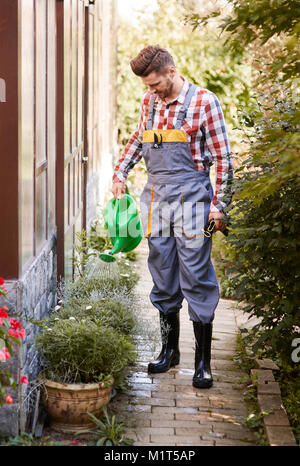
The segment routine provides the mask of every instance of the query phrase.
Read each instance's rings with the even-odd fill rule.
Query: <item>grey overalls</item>
[[[148,179],[141,196],[141,213],[144,230],[148,239],[149,249],[148,265],[154,284],[150,296],[151,303],[160,311],[167,314],[178,311],[182,306],[183,298],[187,300],[190,320],[211,323],[214,317],[214,312],[219,300],[219,289],[213,266],[210,258],[212,239],[203,235],[203,227],[207,223],[213,191],[210,180],[208,168],[197,172],[185,131],[181,127],[196,87],[191,84],[184,103],[179,112],[175,128],[171,130],[152,130],[155,93],[150,98],[147,127],[143,135],[143,155],[148,173]]]

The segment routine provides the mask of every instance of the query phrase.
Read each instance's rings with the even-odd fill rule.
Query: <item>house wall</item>
[[[39,329],[28,320],[47,317],[57,303],[57,286],[62,278],[72,279],[74,270],[71,259],[76,240],[74,235],[96,218],[110,187],[116,141],[115,114],[115,91],[114,84],[116,69],[115,43],[116,39],[114,0],[96,0],[94,6],[83,0],[0,0],[0,184],[2,189],[0,243],[0,276],[4,277],[8,299],[0,298],[0,306],[7,305],[9,312],[21,321],[27,333],[21,347],[5,365],[15,376],[26,375],[31,383],[29,388],[21,383],[13,394],[14,404],[0,407],[0,435],[14,435],[31,428],[36,399],[35,387],[40,366],[34,347],[34,340]]]

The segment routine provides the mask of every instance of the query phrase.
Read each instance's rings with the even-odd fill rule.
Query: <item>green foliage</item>
[[[77,319],[89,319],[95,322],[101,321],[103,325],[108,326],[118,331],[124,335],[133,335],[136,324],[136,319],[134,314],[129,307],[119,301],[114,300],[110,298],[101,298],[99,301],[75,298],[66,305],[61,307],[58,311],[52,313],[50,318],[46,322],[52,323],[58,319],[62,319],[65,320],[73,317]]]
[[[261,46],[268,42],[271,38],[276,37],[282,38],[282,48],[280,52],[273,57],[273,61],[271,65],[271,72],[273,76],[277,76],[279,71],[283,82],[299,74],[299,44],[300,22],[300,7],[299,0],[261,0],[253,2],[246,0],[228,0],[232,7],[231,13],[225,17],[222,13],[222,8],[217,9],[207,15],[193,14],[186,15],[187,22],[191,23],[194,29],[205,26],[212,20],[220,19],[219,27],[221,31],[227,33],[225,45],[229,46],[233,53],[242,52],[246,47],[255,43],[259,46]]]
[[[253,412],[248,415],[247,417],[246,424],[251,431],[253,432],[255,437],[256,437],[257,441],[260,446],[268,446],[269,444],[266,437],[264,430],[264,426],[263,419],[265,415],[269,414],[269,412],[265,412],[253,413]]]
[[[134,362],[136,355],[134,337],[138,324],[135,312],[137,307],[136,300],[133,289],[139,277],[134,271],[128,260],[120,255],[118,261],[112,264],[106,264],[97,257],[89,255],[82,273],[73,281],[63,281],[59,284],[58,291],[59,304],[48,318],[41,321],[30,321],[42,328],[42,333],[36,337],[36,345],[44,367],[42,376],[58,382],[77,383],[90,383],[113,376],[115,380],[115,386],[121,389],[124,384],[124,372],[126,367]]]
[[[112,244],[107,230],[99,221],[98,219],[91,224],[90,229],[88,235],[90,247],[97,251],[98,252],[102,252],[106,250],[106,249],[110,249],[112,248]]]
[[[14,437],[10,437],[2,443],[2,445],[7,446],[13,446],[17,447],[24,446],[64,446],[63,442],[57,441],[52,441],[50,437],[45,437],[41,439],[36,439],[33,435],[29,433],[23,432],[22,434]]]
[[[234,299],[236,298],[235,289],[230,276],[229,272],[231,265],[231,250],[228,243],[225,238],[224,235],[217,231],[213,236],[212,252],[211,255],[213,262],[217,278],[219,283],[220,289],[220,296],[223,298]]]
[[[228,241],[231,249],[231,278],[238,300],[248,303],[243,307],[249,314],[260,318],[260,322],[257,326],[261,331],[260,336],[255,345],[256,350],[268,340],[274,350],[287,360],[290,360],[291,342],[299,333],[300,312],[299,307],[300,285],[299,277],[300,263],[299,247],[300,221],[300,186],[298,174],[297,145],[299,145],[299,131],[294,121],[298,118],[294,102],[282,100],[277,95],[277,100],[267,112],[261,103],[248,117],[253,131],[250,137],[250,148],[241,167],[237,172],[235,183],[235,197],[230,209],[232,228]]]
[[[237,333],[237,338],[236,353],[234,359],[238,364],[240,368],[248,374],[250,374],[250,371],[253,367],[253,358],[249,357],[249,355],[247,351],[245,341],[243,338],[242,332]]]
[[[280,385],[282,399],[283,399],[285,408],[290,422],[291,427],[299,446],[300,444],[300,364],[287,364],[286,361],[278,360],[277,359],[277,363],[280,369],[279,373],[275,375]]]
[[[239,382],[245,384],[245,389],[243,393],[247,408],[247,416],[245,422],[246,426],[252,431],[259,445],[264,446],[268,445],[268,443],[264,429],[263,417],[271,412],[269,412],[260,410],[257,399],[257,381],[253,377],[251,382],[249,375]],[[250,342],[254,337],[252,330],[248,333],[248,331],[242,329],[237,335],[237,341],[236,354],[234,359],[238,364],[240,368],[248,374],[253,367],[253,362],[254,356],[252,352],[252,348]]]
[[[96,418],[93,414],[88,412],[89,417],[92,419],[95,425],[95,428],[91,430],[83,430],[76,433],[76,435],[80,435],[83,433],[89,433],[99,438],[90,444],[92,445],[101,446],[121,446],[132,445],[133,441],[132,439],[126,438],[126,426],[123,420],[119,419],[115,415],[109,416],[106,405],[102,408],[105,418],[104,420]]]
[[[196,30],[218,18],[220,27],[224,34],[225,44],[235,53],[249,46],[248,50],[255,52],[257,58],[264,44],[272,44],[270,39],[278,38],[281,49],[272,54],[269,64],[264,61],[265,71],[261,71],[257,86],[265,83],[265,94],[258,97],[254,94],[252,108],[239,110],[239,125],[243,130],[243,142],[246,147],[245,155],[240,155],[239,166],[235,172],[235,196],[229,211],[232,224],[226,247],[226,269],[219,270],[227,280],[227,290],[234,288],[234,294],[244,305],[244,309],[249,315],[258,317],[261,321],[254,329],[256,336],[252,351],[259,351],[267,346],[279,358],[290,364],[291,341],[299,335],[299,231],[300,227],[299,214],[299,133],[299,98],[294,87],[299,68],[299,56],[297,52],[299,29],[299,2],[261,0],[256,2],[230,0],[232,11],[225,17],[220,9],[204,15],[194,14],[188,18]]]
[[[41,333],[37,338],[37,348],[45,364],[46,369],[46,373],[51,374],[51,380],[60,382],[68,377],[69,383],[93,383],[103,376],[116,376],[130,363],[134,361],[135,357],[135,350],[132,339],[109,327],[105,326],[99,321],[95,322],[89,319],[79,319],[72,318],[68,320],[61,319],[55,322]]]
[[[214,27],[208,27],[193,32],[193,28],[183,23],[188,10],[181,1],[171,0],[158,0],[158,10],[151,14],[142,12],[137,26],[129,25],[120,20],[119,31],[118,116],[119,142],[121,151],[127,143],[131,134],[136,127],[139,115],[141,97],[146,89],[143,85],[140,78],[133,74],[130,67],[130,61],[143,48],[151,44],[157,44],[169,50],[173,56],[178,72],[183,75],[192,82],[215,92],[222,104],[232,143],[236,141],[235,133],[231,129],[234,124],[234,115],[238,105],[248,106],[249,97],[249,85],[251,81],[251,74],[250,67],[246,64],[241,64],[242,53],[238,53],[229,55],[224,47],[224,40],[220,39]],[[138,165],[143,167],[143,161]]]
[[[85,230],[80,231],[82,232],[77,232],[75,236],[77,240],[74,247],[74,253],[71,259],[73,261],[75,270],[78,275],[82,276],[84,268],[89,260],[90,257],[96,255],[95,251],[90,252],[92,247],[92,244],[90,238]]]

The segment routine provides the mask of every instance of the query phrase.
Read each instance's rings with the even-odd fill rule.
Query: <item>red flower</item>
[[[12,318],[10,318],[8,319],[11,325],[11,328],[16,330],[17,329],[22,327],[22,324],[16,320]]]
[[[7,348],[8,347],[3,347],[0,351],[0,361],[4,361],[8,360],[11,356]]]
[[[23,383],[27,385],[29,385],[29,382],[26,376],[22,376],[20,379],[20,382]]]
[[[6,397],[6,403],[11,404],[13,403],[13,397],[12,399],[11,395],[7,394]]]
[[[12,337],[18,338],[22,338],[23,339],[26,335],[26,333],[24,329],[20,330],[15,330],[11,328],[10,328],[8,332],[8,335]]]
[[[74,439],[73,438],[72,442],[74,445],[78,445],[78,442]]]
[[[19,337],[23,339],[24,337],[25,339],[26,334],[25,329],[21,329],[21,330],[18,331],[17,329],[17,331],[19,335]]]
[[[0,285],[3,285],[5,281],[1,276],[0,279]]]
[[[0,310],[0,317],[2,318],[6,318],[6,319],[8,318],[8,314],[7,313],[4,309],[6,308],[2,307]]]

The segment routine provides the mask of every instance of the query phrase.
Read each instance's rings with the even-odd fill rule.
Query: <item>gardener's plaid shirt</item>
[[[231,197],[231,183],[233,170],[230,145],[223,114],[219,101],[215,94],[205,88],[197,87],[188,109],[182,128],[186,132],[196,170],[204,170],[215,162],[215,189],[210,209],[212,213],[222,211],[229,204]],[[137,127],[126,146],[122,155],[115,167],[113,178],[114,182],[124,182],[133,166],[140,161],[142,154],[142,144],[143,132],[147,126],[148,110],[151,92],[147,91],[144,95],[141,104],[140,117]],[[184,84],[180,94],[175,100],[167,104],[156,95],[154,106],[153,130],[159,130],[174,129],[179,111],[184,102],[190,83],[184,78]]]

